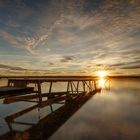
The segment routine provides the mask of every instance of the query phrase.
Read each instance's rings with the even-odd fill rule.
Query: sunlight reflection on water
[[[101,93],[96,94],[79,110],[49,139],[53,140],[57,140],[58,138],[62,140],[69,140],[100,139],[111,139],[115,140],[122,139],[138,139],[140,131],[140,118],[139,120],[140,112],[139,113],[140,105],[140,85],[139,87],[140,79],[114,79],[116,80],[111,79],[111,82],[105,80],[108,79],[99,79],[98,86],[103,89]],[[8,105],[2,104],[2,100],[0,100],[1,104],[0,105],[0,135],[5,133],[9,130],[4,120],[4,117],[17,111],[33,105],[33,103],[22,102],[9,104]],[[39,119],[51,113],[50,105],[46,107],[41,109],[40,110],[36,109],[16,119],[18,121],[33,123],[38,123]],[[55,83],[53,91],[65,91],[65,83]],[[20,130],[24,130],[27,128],[24,126],[20,126],[14,125],[14,128]],[[46,92],[47,88],[47,83],[42,84],[43,92]],[[54,110],[63,105],[54,104],[53,106]],[[111,86],[110,90],[106,90],[109,84],[110,88]]]
[[[139,113],[140,105],[140,85],[139,87],[140,80],[138,79],[118,79],[113,80],[112,78],[111,83],[111,88],[109,91],[104,89],[102,91],[100,94],[97,94],[93,97],[77,112],[49,139],[52,140],[57,140],[58,136],[60,140],[77,140],[94,139],[103,140],[101,139],[114,140],[122,139],[126,140],[139,139],[140,129],[140,118],[139,120],[140,112]],[[101,84],[105,82],[102,82],[101,80]]]
[[[106,77],[100,77],[97,82],[97,87],[103,89],[109,90],[110,88],[110,78]]]
[[[105,87],[105,83],[106,81],[104,78],[100,78],[98,81],[98,87],[103,88]]]

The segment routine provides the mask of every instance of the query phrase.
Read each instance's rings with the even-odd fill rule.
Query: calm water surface
[[[92,140],[109,140],[107,139],[116,140],[129,140],[140,139],[140,83],[140,79],[112,79],[110,83],[110,90],[103,89],[101,92],[96,94],[87,102],[63,125],[50,137],[50,140],[58,140],[58,138],[61,140],[83,140],[87,139]],[[3,100],[1,98],[0,103],[0,135],[3,135],[9,131],[8,126],[4,118],[9,115],[33,105],[35,103],[20,102],[8,104],[3,104]],[[34,124],[38,123],[40,119],[51,113],[50,105],[41,109],[37,108],[17,118],[16,121],[28,122]],[[14,124],[12,126],[14,130],[24,131],[31,126],[20,125]],[[65,87],[64,82],[60,84],[56,84],[54,91],[64,91]],[[62,104],[53,104],[53,110],[57,110]],[[44,92],[46,91],[46,84],[42,85]],[[0,80],[0,84],[3,85],[5,81]]]
[[[52,140],[58,140],[58,138],[62,140],[94,140],[109,140],[107,139],[114,140],[136,140],[140,139],[140,80],[138,79],[126,79],[128,80],[123,79],[119,80],[111,80],[111,89],[110,91],[106,90],[102,90],[102,92],[94,96],[77,112],[49,139]]]

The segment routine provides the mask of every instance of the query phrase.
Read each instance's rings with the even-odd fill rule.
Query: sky
[[[7,74],[55,74],[64,75],[62,74],[89,75],[94,75],[97,70],[107,70],[110,75],[140,75],[140,4],[140,0],[66,0],[0,0],[0,75]]]

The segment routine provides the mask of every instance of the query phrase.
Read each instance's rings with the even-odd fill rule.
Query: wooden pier
[[[44,102],[42,99],[43,97],[47,97],[47,100],[51,98],[59,98],[66,95],[70,98],[76,98],[79,94],[86,93],[90,93],[99,91],[101,89],[98,89],[97,84],[98,79],[95,77],[85,76],[59,76],[49,76],[47,77],[22,77],[8,78],[8,84],[7,86],[11,88],[12,87],[20,88],[22,89],[26,89],[30,87],[28,86],[31,85],[33,86],[29,88],[32,88],[34,89],[30,92],[31,93],[26,95],[20,94],[20,90],[15,96],[11,96],[8,94],[9,96],[6,96],[4,100],[4,103],[10,103],[20,101],[31,101],[31,99],[38,99],[37,103],[44,104]],[[63,92],[52,92],[53,86],[54,88],[54,83],[57,83],[55,82],[59,83],[61,82],[66,83],[65,91]],[[42,93],[42,86],[40,86],[44,83],[49,83],[49,87],[46,87],[47,93]]]
[[[34,102],[35,104],[34,105],[9,115],[5,117],[5,121],[7,124],[9,128],[9,132],[8,132],[2,136],[0,136],[0,139],[4,138],[5,139],[16,135],[13,135],[20,132],[16,130],[12,127],[14,123],[15,124],[22,125],[26,125],[30,127],[25,131],[30,134],[30,138],[36,138],[35,134],[37,134],[41,131],[43,135],[43,137],[48,138],[72,115],[89,99],[94,95],[101,90],[98,86],[98,79],[95,77],[81,77],[75,76],[77,77],[71,76],[73,77],[66,77],[61,77],[16,77],[8,78],[8,83],[6,88],[5,86],[5,92],[8,91],[3,98],[3,102],[4,104],[15,103],[21,101]],[[17,118],[30,112],[34,110],[34,109],[38,109],[39,110],[50,105],[51,113],[44,118],[41,119],[37,124],[33,124],[29,122],[17,121]],[[65,83],[64,91],[58,92],[53,92],[53,88],[55,88],[56,83]],[[62,106],[56,110],[53,110],[52,104],[62,104]],[[43,93],[42,89],[42,85],[43,83],[47,83],[48,84],[44,84],[45,90],[48,92]],[[41,130],[42,126],[47,130],[47,133],[43,130],[42,129]],[[27,90],[30,89],[30,91]],[[60,87],[61,89],[61,84]],[[24,92],[21,91],[23,90]]]

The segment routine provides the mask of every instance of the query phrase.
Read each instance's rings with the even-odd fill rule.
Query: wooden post
[[[79,93],[79,81],[77,81],[77,93]]]
[[[67,89],[67,94],[69,91],[69,82],[68,80]]]
[[[53,108],[51,103],[50,105],[51,113],[53,113]]]
[[[93,80],[92,79],[91,83],[92,89],[92,93],[94,90],[93,84],[94,85]]]
[[[90,92],[92,92],[93,91],[91,81],[89,81]]]
[[[85,93],[85,85],[84,81],[82,81],[83,85],[83,89]]]
[[[97,85],[96,80],[94,80],[94,84],[95,92],[97,89]]]
[[[6,121],[9,129],[11,133],[12,131],[13,133],[13,130],[11,122]]]
[[[52,82],[50,82],[49,93],[50,94],[51,94],[52,86]]]
[[[75,84],[73,83],[75,82],[72,82],[73,88],[74,86],[75,91],[72,92],[77,92],[77,88]]]
[[[71,91],[73,95],[73,87],[72,82],[70,82],[71,86]]]
[[[9,88],[10,84],[10,80],[8,78],[8,83],[7,85]]]
[[[51,80],[49,90],[49,94],[48,99],[51,98],[53,98],[53,95],[51,94],[52,88],[52,84],[53,82]]]
[[[43,102],[42,101],[42,97],[41,84],[39,80],[38,81],[37,83],[38,91],[39,103]]]

